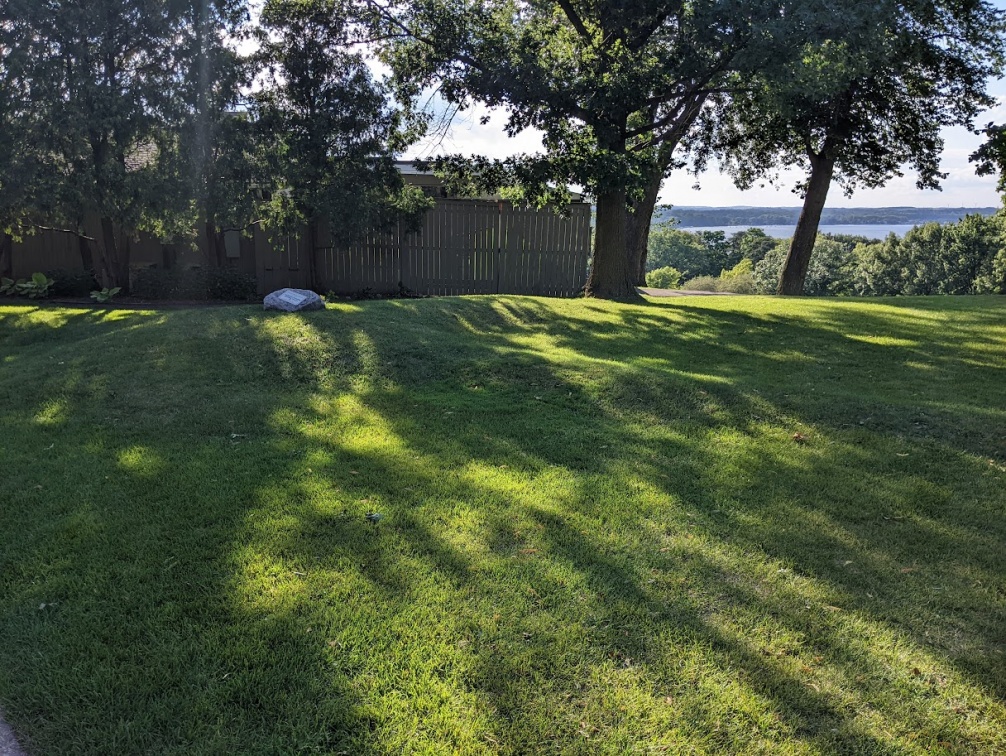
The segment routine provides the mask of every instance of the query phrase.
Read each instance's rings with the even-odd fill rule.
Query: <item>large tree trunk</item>
[[[12,252],[13,240],[10,235],[4,233],[0,235],[0,277],[13,278],[13,259]]]
[[[99,266],[96,272],[99,282],[103,288],[112,288],[119,287],[123,293],[128,293],[129,285],[129,245],[119,245],[113,221],[107,217],[102,217],[101,222],[102,237],[99,246]]]
[[[782,295],[802,295],[805,281],[819,226],[820,220],[832,179],[836,160],[826,153],[824,155],[811,157],[811,173],[803,207],[780,278],[778,293]]]
[[[626,234],[627,238],[627,253],[629,257],[629,269],[637,286],[645,286],[646,265],[648,250],[648,243],[653,213],[662,183],[666,166],[661,159],[652,166],[642,199],[628,209]]]
[[[626,192],[624,188],[599,193],[597,198],[596,221],[593,262],[590,275],[585,288],[585,296],[607,299],[630,300],[639,298],[634,281],[634,272],[630,270],[626,244]]]
[[[642,198],[629,209],[627,221],[627,239],[630,269],[633,273],[636,284],[640,286],[645,285],[645,280],[649,238],[653,213],[665,175],[672,164],[674,152],[683,137],[690,129],[701,112],[708,95],[704,93],[695,93],[687,101],[682,103],[673,124],[673,129],[664,134],[663,140],[656,150],[650,165]],[[650,113],[651,119],[657,117],[657,111]]]

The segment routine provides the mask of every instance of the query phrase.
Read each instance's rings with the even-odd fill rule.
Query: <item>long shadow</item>
[[[599,479],[561,503],[572,511],[595,514],[603,480],[630,477],[656,482],[665,494],[692,507],[696,523],[711,537],[760,552],[827,586],[844,611],[865,617],[955,666],[977,684],[1002,695],[999,665],[1001,614],[968,618],[964,644],[953,590],[973,588],[966,582],[976,575],[990,584],[1000,572],[994,544],[1001,541],[1001,527],[988,532],[988,510],[960,501],[950,510],[947,490],[974,475],[989,477],[987,469],[958,451],[953,454],[961,472],[948,478],[937,468],[946,466],[947,447],[934,444],[920,450],[934,459],[933,478],[899,480],[898,464],[876,464],[860,427],[848,429],[821,411],[818,399],[780,409],[763,396],[770,386],[744,378],[767,371],[777,359],[745,344],[738,347],[749,362],[703,360],[669,341],[676,324],[630,322],[631,345],[620,345],[618,352],[656,353],[667,368],[656,375],[628,368],[594,394],[569,381],[542,354],[546,349],[521,347],[513,335],[515,324],[526,324],[527,336],[546,335],[554,345],[604,361],[613,353],[609,338],[523,301],[486,309],[481,303],[453,302],[440,306],[444,328],[458,326],[479,336],[449,368],[421,375],[393,370],[402,350],[397,344],[381,358],[394,391],[364,391],[362,403],[419,457],[503,464],[536,475],[557,467]],[[620,425],[628,406],[635,415],[652,415],[655,426],[687,425],[692,434],[728,427],[749,437],[747,480],[770,480],[766,494],[742,503],[715,474],[723,461],[658,433],[650,439]],[[794,732],[810,732],[814,739],[838,729],[852,752],[884,749],[861,732],[851,742],[849,726],[833,727],[841,716],[822,702],[806,701],[805,685],[782,683],[766,671],[766,661],[695,620],[696,634],[732,649],[790,720]],[[759,430],[765,421],[789,418],[796,423],[816,423],[817,433],[834,435],[825,454],[806,453],[798,464],[758,450]],[[455,589],[466,587],[464,560],[409,515],[400,532],[425,560],[425,568],[449,577]],[[528,702],[502,704],[529,680],[492,653],[484,681],[494,706],[515,722],[528,715]],[[370,456],[335,460],[332,473],[350,464],[368,468],[385,485],[358,487],[357,496],[392,501],[399,495],[398,476],[417,484],[399,457],[388,463]],[[773,341],[810,346],[816,363],[822,353],[848,354],[844,336],[816,345],[812,328],[774,323],[769,328]],[[720,322],[730,336],[767,327],[748,318],[704,312],[679,327],[715,340]],[[884,603],[905,595],[904,582],[913,579],[921,546],[927,557],[946,561],[925,577],[946,583],[942,597],[912,590],[900,604]],[[790,610],[784,624],[815,634],[815,642],[841,658],[842,635],[825,625],[810,623]],[[555,438],[535,433],[534,402],[546,402],[564,433],[585,444],[555,444]],[[451,397],[451,408],[438,415],[409,402],[409,387],[431,389],[434,398]],[[452,489],[461,501],[476,500],[510,513],[520,505],[455,483]],[[853,491],[822,491],[821,480],[850,469],[864,470],[861,483]],[[580,574],[612,573],[596,549],[582,550]],[[491,544],[521,543],[510,525],[496,520]],[[647,517],[629,512],[618,520],[619,530],[642,528]],[[869,704],[896,720],[896,707],[874,691]],[[987,545],[976,553],[960,554],[961,540]],[[847,678],[864,675],[861,652],[846,649],[859,665]],[[484,385],[497,388],[492,397],[471,399]],[[555,678],[557,664],[545,657],[537,662]],[[898,723],[906,730],[926,728],[922,720]],[[631,484],[610,493],[632,500]],[[710,581],[725,588],[736,578],[723,576]],[[773,496],[786,499],[784,522]],[[437,349],[436,339],[428,334],[422,349]],[[515,654],[520,664],[536,667],[524,654]],[[484,583],[477,591],[499,590],[499,584]],[[682,466],[676,458],[691,451],[693,458]],[[873,499],[879,507],[865,510],[861,503]],[[523,552],[510,550],[509,557],[520,560]],[[759,595],[746,602],[769,604]],[[615,452],[602,452],[605,439]],[[326,422],[323,414],[307,422]]]
[[[333,674],[332,650],[292,608],[279,603],[264,609],[249,599],[245,575],[258,567],[247,552],[250,516],[262,505],[262,492],[287,476],[298,452],[267,431],[276,413],[300,410],[304,395],[289,391],[282,358],[260,350],[259,312],[249,307],[211,311],[106,314],[86,311],[17,310],[0,313],[0,355],[14,355],[16,368],[0,372],[0,468],[5,472],[0,504],[0,686],[5,709],[30,753],[207,753],[372,752],[374,719],[344,675]]]
[[[13,720],[74,752],[100,752],[121,741],[136,750],[399,752],[405,750],[582,751],[623,746],[700,744],[708,750],[741,751],[795,741],[810,749],[854,753],[993,743],[973,718],[1003,722],[1002,601],[980,599],[1001,584],[1004,524],[989,511],[1001,478],[983,459],[1003,459],[988,420],[1002,411],[993,338],[986,365],[953,364],[953,343],[975,336],[966,329],[933,339],[883,310],[802,322],[686,306],[618,308],[579,303],[557,308],[527,298],[380,303],[299,317],[265,318],[251,309],[165,316],[175,336],[151,340],[138,320],[69,322],[54,331],[66,365],[52,373],[39,342],[51,332],[0,328],[35,382],[27,386],[0,379],[0,395],[18,399],[2,416],[4,470],[12,470],[0,510],[0,528],[28,536],[0,550],[2,591],[0,693]],[[994,385],[945,401],[937,376],[951,384],[964,371]],[[52,670],[69,670],[71,695],[52,710]],[[898,692],[934,701],[929,711],[901,707]],[[858,477],[850,491],[828,488],[852,469]],[[46,451],[86,428],[87,443]],[[787,427],[808,437],[804,445],[789,440]],[[753,648],[753,630],[774,642]],[[96,715],[119,715],[111,731]]]

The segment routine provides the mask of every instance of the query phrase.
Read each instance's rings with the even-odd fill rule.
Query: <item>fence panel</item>
[[[585,204],[574,204],[566,217],[546,211],[509,207],[505,207],[502,217],[502,251],[501,264],[503,272],[498,293],[526,294],[556,296],[571,296],[580,291],[586,280],[586,266],[589,255],[590,206]]]
[[[19,242],[13,242],[11,249],[11,260],[14,278],[26,278],[37,272],[46,272],[56,270],[70,270],[82,268],[79,236],[73,234],[53,231],[41,231],[31,235],[27,235]]]
[[[318,287],[342,295],[353,295],[368,291],[377,294],[389,294],[397,292],[400,279],[400,251],[396,233],[369,234],[354,245],[344,248],[332,244],[316,250]]]
[[[333,245],[327,232],[319,233],[324,245],[312,251],[306,230],[275,243],[257,225],[250,237],[242,236],[236,248],[240,257],[232,262],[235,268],[255,272],[261,294],[284,287],[311,288],[344,295],[397,293],[400,283],[415,293],[432,295],[489,294],[497,293],[572,296],[585,284],[590,244],[590,205],[575,203],[565,218],[552,212],[518,208],[501,201],[441,199],[426,215],[420,232],[373,234],[346,248]],[[25,277],[36,271],[82,268],[80,242],[74,234],[43,232],[12,245],[12,260],[14,276]],[[130,241],[134,267],[187,267],[203,265],[207,247],[201,238],[198,252],[162,243],[146,235]]]
[[[500,215],[499,205],[495,202],[464,200],[442,200],[426,214],[422,228],[418,233],[406,234],[401,238],[402,270],[402,282],[405,287],[417,293],[446,295],[495,293],[497,285],[498,232]]]
[[[306,229],[300,233],[288,235],[274,244],[266,233],[257,225],[254,230],[254,246],[259,294],[264,294],[284,287],[299,288],[310,288],[311,282],[310,268],[313,261],[309,255]]]

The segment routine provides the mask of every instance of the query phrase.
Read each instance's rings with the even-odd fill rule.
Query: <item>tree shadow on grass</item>
[[[0,350],[17,350],[18,371],[0,379],[0,395],[9,398],[0,417],[0,456],[6,484],[0,496],[0,599],[3,646],[0,679],[7,711],[31,753],[207,753],[370,752],[372,718],[341,675],[331,673],[327,647],[305,629],[296,613],[279,604],[263,612],[249,604],[237,576],[244,567],[241,538],[262,491],[284,476],[292,458],[284,439],[263,435],[272,416],[304,398],[283,390],[280,360],[260,351],[251,307],[211,312],[158,314],[43,311],[14,313],[20,324],[1,323]]]
[[[29,441],[5,450],[17,489],[4,523],[29,535],[0,565],[12,587],[3,617],[14,651],[0,685],[15,694],[7,709],[46,743],[82,753],[120,744],[127,750],[392,752],[434,750],[485,752],[778,749],[853,752],[993,749],[1002,744],[1002,568],[997,558],[1004,528],[992,515],[1000,476],[975,455],[995,456],[994,439],[969,413],[980,395],[971,383],[956,405],[943,402],[927,371],[912,364],[937,356],[918,337],[871,313],[807,323],[712,310],[487,299],[381,303],[304,316],[264,317],[248,308],[212,314],[171,313],[171,334],[113,323],[86,347],[73,345],[91,326],[62,330],[68,372],[47,375],[41,352],[29,356],[36,381],[4,418],[4,431]],[[86,428],[86,441],[49,459],[45,449]],[[907,405],[939,420],[919,430],[899,414]],[[874,385],[886,371],[918,396]],[[846,336],[882,332],[902,341],[870,344]],[[948,361],[938,368],[953,378],[971,370]],[[96,717],[118,715],[111,733]]]
[[[513,307],[481,316],[474,304],[443,304],[444,323],[478,331],[479,343],[458,361],[476,360],[479,376],[451,369],[436,375],[386,374],[391,389],[361,391],[356,398],[375,423],[392,428],[400,453],[389,459],[340,448],[327,473],[336,477],[348,467],[362,468],[367,479],[348,479],[343,490],[369,503],[376,501],[403,513],[395,532],[403,550],[424,557],[415,574],[441,574],[455,590],[498,596],[512,586],[541,594],[532,579],[467,580],[465,554],[503,553],[511,560],[533,559],[543,550],[527,541],[527,510],[534,491],[491,493],[455,477],[442,463],[505,467],[533,479],[573,471],[590,482],[561,491],[554,506],[582,517],[584,526],[631,533],[661,523],[680,521],[684,509],[708,539],[760,556],[744,568],[768,564],[814,584],[783,609],[771,607],[771,584],[739,594],[734,587],[745,571],[709,573],[700,592],[730,607],[719,614],[768,611],[806,652],[777,652],[827,666],[827,677],[842,680],[828,696],[818,695],[821,684],[790,670],[785,685],[768,659],[777,651],[744,648],[739,627],[729,638],[700,616],[683,623],[696,645],[725,649],[723,666],[740,665],[791,733],[852,752],[886,750],[907,737],[952,743],[958,723],[950,693],[924,715],[905,715],[893,690],[928,684],[934,697],[948,686],[992,719],[1003,717],[984,695],[1001,696],[999,668],[1001,612],[975,615],[976,605],[958,601],[961,590],[973,599],[1000,574],[995,554],[998,535],[985,529],[996,481],[978,461],[927,438],[928,447],[913,451],[933,459],[931,477],[896,459],[878,460],[871,434],[810,412],[806,420],[792,408],[764,418],[774,407],[742,378],[761,369],[755,350],[747,365],[703,363],[703,374],[723,381],[691,380],[671,407],[663,406],[659,383],[691,372],[671,358],[675,372],[658,380],[632,369],[616,378],[628,388],[617,397],[566,381],[546,352],[576,327],[538,319],[553,343],[523,350],[500,322],[515,317]],[[548,738],[575,738],[578,728],[563,732],[553,717],[534,729],[538,693],[566,667],[579,672],[552,691],[557,702],[583,684],[584,669],[573,661],[599,649],[589,644],[568,655],[540,653],[560,643],[553,638],[530,644],[539,652],[509,648],[488,654],[481,693],[507,723],[513,749],[545,747]],[[452,551],[442,528],[419,527],[425,521],[452,522],[460,509],[502,509],[489,523],[481,519]],[[451,478],[446,515],[409,500],[403,489],[428,490],[440,476]],[[764,423],[777,419],[817,423],[813,443],[803,446],[765,430]],[[579,579],[591,584],[612,571],[599,545],[580,545]],[[739,438],[739,460],[704,449],[703,435],[725,429]],[[975,476],[983,479],[983,503],[953,503],[953,491]],[[544,402],[563,436],[543,431],[533,420],[535,402]],[[878,717],[898,734],[881,742],[875,732],[857,731],[861,720]],[[607,360],[608,350],[580,331],[575,352]],[[624,558],[638,567],[622,584],[643,583],[642,553],[623,543]],[[628,404],[637,398],[646,410],[628,407],[628,413],[657,420],[652,429],[622,426]],[[291,427],[325,426],[330,415],[291,418]],[[649,622],[637,617],[626,620],[636,636],[653,635]],[[664,500],[642,507],[638,491],[656,487]],[[850,469],[858,475],[848,490],[828,491],[828,480],[848,480]],[[419,481],[408,454],[415,454],[434,477]],[[814,346],[802,326],[780,336]],[[451,410],[431,411],[429,401],[454,396]],[[498,389],[497,395],[479,398],[473,379]],[[555,546],[544,551],[557,563],[573,561]],[[656,626],[675,621],[677,609],[653,617]],[[918,580],[942,582],[905,591],[905,582]],[[379,363],[393,366],[399,353],[396,345]],[[857,632],[881,647],[872,651],[856,638]],[[716,317],[706,315],[696,326],[715,327]],[[424,383],[423,405],[409,404]],[[944,474],[948,455],[960,469]],[[598,500],[621,497],[626,507]],[[962,555],[962,541],[979,548]],[[606,650],[630,658],[636,651]],[[559,602],[577,606],[574,594]],[[544,537],[554,530],[544,518]],[[919,558],[943,563],[920,566]],[[558,621],[549,632],[561,636]]]

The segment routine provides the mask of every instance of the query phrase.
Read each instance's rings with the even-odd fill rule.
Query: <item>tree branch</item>
[[[592,42],[592,37],[590,33],[587,29],[582,19],[573,6],[570,0],[556,0],[562,9],[570,22],[581,37],[588,42]]]
[[[389,11],[374,0],[366,0],[367,4],[376,11],[381,18],[401,31],[401,36],[413,39],[429,47],[433,50],[437,50],[438,46],[435,40],[420,35],[396,18]],[[478,61],[463,53],[459,52],[452,56],[458,61],[484,72],[488,69]]]
[[[76,230],[45,226],[38,224],[30,224],[35,228],[42,231],[67,234],[83,239],[87,241],[96,242],[96,239],[88,236]]]

